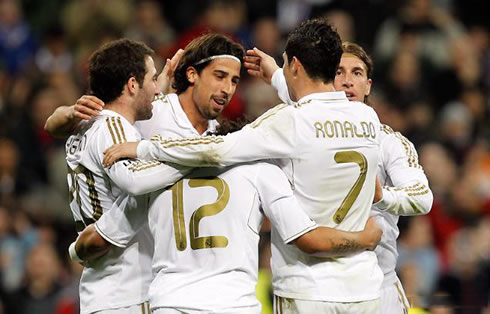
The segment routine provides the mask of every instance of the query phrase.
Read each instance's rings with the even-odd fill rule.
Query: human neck
[[[115,100],[105,105],[104,109],[112,110],[113,111],[121,115],[125,118],[132,124],[134,124],[136,120],[135,113],[131,106],[130,106],[128,101],[127,101],[121,96]]]
[[[322,81],[318,80],[306,80],[302,81],[299,81],[303,83],[299,83],[297,88],[296,91],[296,97],[298,101],[302,98],[308,95],[316,93],[332,92],[336,91],[334,87],[332,82],[326,83]]]
[[[192,99],[192,93],[190,89],[189,89],[184,92],[178,95],[179,101],[184,112],[193,126],[197,131],[201,135],[207,130],[209,122],[206,118],[202,116],[196,105]]]

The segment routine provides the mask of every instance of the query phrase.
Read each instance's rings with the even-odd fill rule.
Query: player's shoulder
[[[380,127],[380,138],[386,142],[397,142],[406,144],[411,145],[413,145],[410,140],[406,138],[403,134],[397,131],[393,130],[390,126],[385,124],[381,124]]]
[[[259,176],[267,176],[267,174],[271,172],[282,171],[277,164],[275,164],[274,160],[261,160],[257,161],[242,163],[232,166],[226,168],[226,171],[231,173],[234,172],[239,172],[246,176],[254,177]]]
[[[134,127],[129,121],[120,115],[114,112],[110,111],[103,110],[94,123],[94,127],[96,128],[100,135],[106,138],[113,144],[119,144],[138,138],[136,129]]]
[[[154,101],[152,102],[153,108],[153,112],[158,112],[163,111],[161,112],[171,111],[173,106],[177,105],[181,105],[176,94],[159,94],[159,95],[155,97]]]
[[[296,107],[283,103],[275,106],[265,112],[250,124],[250,127],[255,128],[259,126],[264,122],[266,121],[268,122],[287,117],[294,117],[294,111],[298,108]]]
[[[357,110],[360,112],[362,112],[364,114],[370,115],[374,117],[378,118],[376,111],[370,106],[363,102],[357,101],[350,101],[349,103]]]

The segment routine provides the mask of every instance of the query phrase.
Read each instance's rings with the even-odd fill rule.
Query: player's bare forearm
[[[108,242],[98,234],[93,224],[91,224],[85,228],[85,229],[80,235],[76,242],[75,247],[76,252],[80,259],[87,261],[95,259],[104,255],[110,250],[111,244]]]
[[[99,115],[99,112],[104,108],[104,102],[94,96],[85,95],[80,98],[77,101],[74,106],[66,106],[58,107],[47,120],[44,127],[47,132],[54,137],[65,138],[71,135],[78,126],[82,120],[89,120]]]
[[[321,257],[338,257],[360,252],[366,250],[373,250],[379,242],[381,238],[382,232],[380,228],[376,225],[372,216],[368,221],[364,230],[359,232],[351,232],[325,227],[320,227],[309,232],[298,238],[295,242],[299,249],[309,254],[314,254]]]
[[[82,119],[75,118],[74,113],[74,106],[63,106],[57,108],[50,117],[46,120],[44,128],[51,136],[59,138],[65,138],[69,136],[76,128]]]

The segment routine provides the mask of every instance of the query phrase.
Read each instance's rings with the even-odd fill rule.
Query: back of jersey
[[[363,229],[368,218],[374,196],[376,172],[379,154],[379,147],[377,136],[379,129],[379,121],[374,111],[362,103],[349,102],[343,93],[322,93],[309,95],[294,108],[286,108],[294,121],[299,150],[293,159],[281,160],[281,167],[291,181],[295,195],[307,214],[320,225],[348,231],[359,231]],[[352,302],[369,300],[379,297],[378,288],[382,280],[382,274],[378,267],[375,252],[365,252],[341,258],[323,259],[306,255],[294,247],[283,245],[273,233],[273,267],[275,293],[280,296],[311,300],[318,300],[334,302]]]
[[[121,116],[105,109],[98,118],[85,125],[77,134],[73,135],[67,140],[66,145],[70,207],[75,220],[76,228],[79,233],[88,225],[96,221],[116,203],[121,201],[125,194],[116,185],[112,183],[104,172],[101,162],[103,150],[116,142],[121,142],[125,139],[138,139],[136,130]],[[115,309],[148,301],[148,287],[151,280],[151,274],[148,270],[151,266],[151,252],[152,248],[151,237],[148,230],[137,235],[127,249],[112,248],[108,254],[85,266],[82,275],[80,283],[80,305],[82,314],[108,309]]]
[[[155,242],[153,269],[156,276],[150,288],[150,297],[152,308],[166,307],[215,312],[229,311],[240,312],[249,307],[256,308],[260,313],[260,306],[255,296],[255,287],[257,276],[259,231],[262,221],[262,215],[259,209],[260,202],[254,183],[258,168],[254,165],[243,165],[226,171],[214,169],[201,169],[162,192],[151,193],[148,220]]]

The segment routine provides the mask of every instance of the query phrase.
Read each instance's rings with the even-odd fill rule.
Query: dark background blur
[[[123,36],[143,41],[157,52],[159,70],[163,60],[208,29],[228,34],[249,48],[256,46],[276,58],[279,65],[287,33],[301,21],[310,17],[327,16],[343,39],[361,44],[375,61],[374,86],[370,101],[382,121],[402,133],[414,143],[434,194],[434,205],[429,215],[400,219],[399,258],[397,269],[412,305],[438,313],[488,313],[489,288],[490,216],[489,92],[490,88],[489,0],[364,0],[251,0],[165,1],[95,0],[0,0],[0,313],[78,313],[78,282],[81,268],[67,258],[67,247],[76,237],[73,220],[69,209],[63,141],[53,139],[43,129],[46,118],[59,106],[73,104],[86,90],[87,60],[93,50],[103,43]],[[244,114],[256,116],[280,102],[274,90],[260,81],[245,75],[225,115],[232,119]],[[260,298],[269,303],[267,230],[264,230],[261,252]],[[264,305],[264,313],[270,313],[270,307]]]

